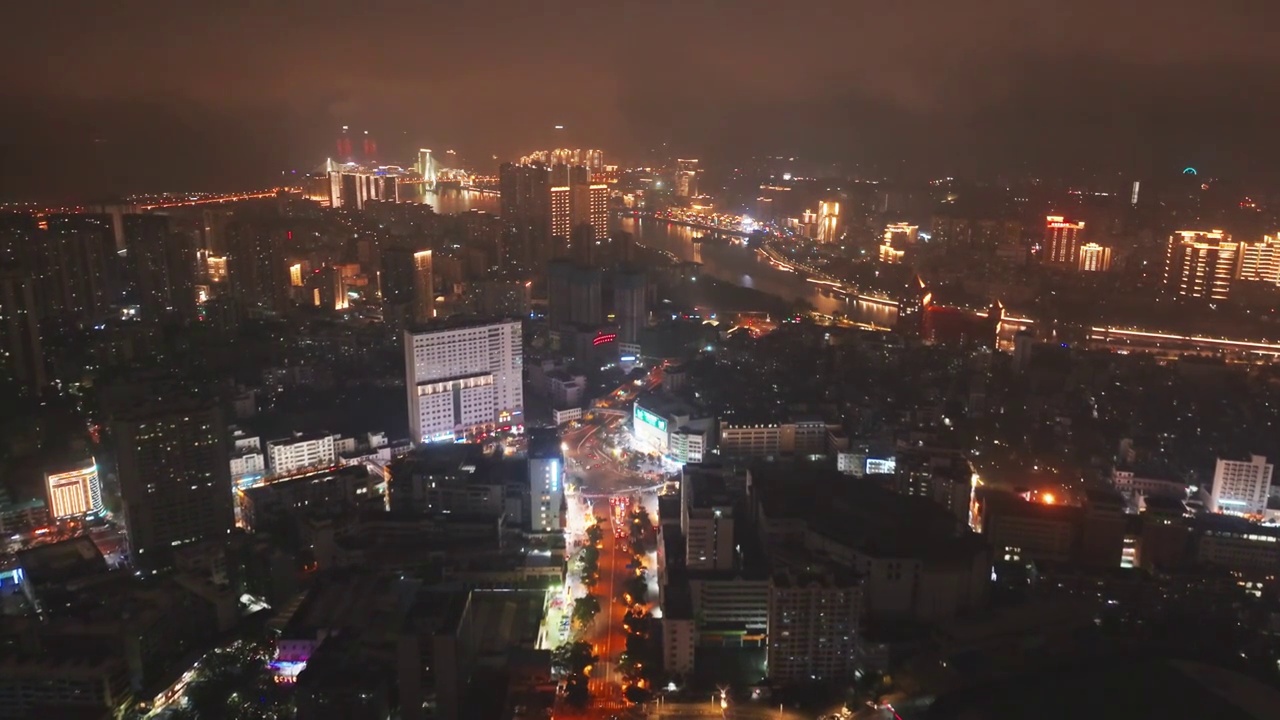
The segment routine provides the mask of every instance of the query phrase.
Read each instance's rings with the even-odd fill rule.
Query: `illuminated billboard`
[[[87,465],[63,472],[45,474],[49,513],[55,519],[63,519],[103,512],[103,504],[97,466],[93,460],[89,460]]]
[[[668,450],[669,437],[667,431],[667,420],[643,408],[640,404],[636,403],[633,408],[633,430],[635,438],[640,445],[660,454],[665,454]]]
[[[666,432],[667,428],[667,424],[666,420],[648,411],[637,405],[635,408],[635,417],[642,422],[651,426],[662,432]]]

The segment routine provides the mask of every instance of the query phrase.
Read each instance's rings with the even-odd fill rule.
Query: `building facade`
[[[150,569],[169,566],[174,548],[203,541],[225,540],[232,527],[232,499],[226,434],[221,412],[215,400],[199,398],[177,398],[154,402],[136,402],[142,398],[165,397],[162,391],[148,391],[112,418],[112,432],[116,445],[121,492],[133,564]]]
[[[523,424],[523,358],[521,321],[507,320],[449,319],[435,322],[405,332],[406,382],[411,434],[415,444],[453,439]]]
[[[1260,515],[1265,511],[1274,468],[1264,456],[1252,455],[1248,461],[1241,461],[1219,458],[1216,463],[1213,487],[1207,509],[1211,512],[1240,515]]]

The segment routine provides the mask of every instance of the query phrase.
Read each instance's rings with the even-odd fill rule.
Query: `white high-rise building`
[[[1264,456],[1252,455],[1248,461],[1217,459],[1212,491],[1208,511],[1239,515],[1260,515],[1265,511],[1274,468]]]
[[[448,318],[405,331],[407,400],[412,438],[419,443],[450,441],[479,433],[523,424],[522,333],[520,320],[487,320]]]

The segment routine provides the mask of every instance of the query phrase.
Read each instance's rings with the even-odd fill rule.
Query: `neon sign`
[[[616,341],[617,335],[615,334],[602,334],[593,339],[593,346],[598,346]]]

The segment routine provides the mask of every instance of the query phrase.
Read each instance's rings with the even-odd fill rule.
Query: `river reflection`
[[[421,186],[411,186],[408,190],[411,202],[430,204],[437,214],[454,214],[466,212],[474,209],[495,214],[499,213],[499,195],[451,188],[437,191],[424,191]]]
[[[647,218],[621,217],[614,220],[617,229],[632,234],[640,244],[669,252],[681,260],[702,263],[702,274],[790,300],[805,300],[820,312],[828,314],[844,313],[850,320],[884,326],[892,325],[896,319],[896,309],[875,304],[824,295],[816,285],[759,260],[754,250],[721,242],[694,243],[695,239],[709,232]]]

